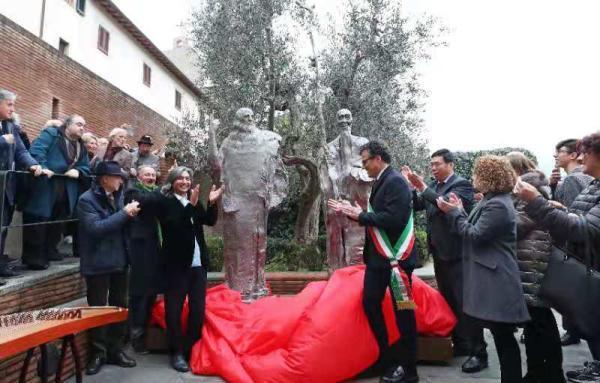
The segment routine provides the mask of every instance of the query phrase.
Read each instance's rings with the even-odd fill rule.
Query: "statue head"
[[[250,131],[255,126],[254,119],[254,115],[253,111],[249,108],[241,108],[236,111],[234,120],[233,125],[237,130],[246,131]]]
[[[336,123],[338,128],[342,129],[346,129],[350,130],[352,125],[352,114],[350,110],[346,109],[339,109],[336,115]]]

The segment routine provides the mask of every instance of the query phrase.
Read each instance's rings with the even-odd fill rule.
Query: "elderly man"
[[[366,138],[352,135],[352,115],[349,109],[340,109],[336,114],[337,126],[340,130],[340,135],[327,145],[327,170],[323,171],[321,177],[325,185],[327,197],[331,199],[344,199],[349,201],[353,204],[358,203],[361,207],[366,208],[372,180],[361,166],[360,147],[368,142]],[[361,262],[364,243],[364,229],[359,226],[357,222],[350,220],[341,214],[336,213],[328,207],[326,220],[327,240],[327,254],[329,267],[333,270]]]
[[[25,147],[20,137],[20,127],[14,122],[15,112],[14,114],[16,95],[4,89],[0,89],[0,118],[2,131],[0,137],[0,172],[4,172],[13,170],[17,167],[23,169],[27,169],[33,173],[36,177],[42,174],[42,169],[35,159],[33,159]],[[7,265],[7,258],[3,257],[7,232],[5,227],[10,225],[14,211],[16,191],[16,179],[9,173],[5,173],[1,180],[3,187],[3,200],[0,221],[3,227],[0,237],[0,277],[10,277],[18,275]],[[0,280],[0,286],[6,282]]]
[[[122,191],[123,179],[120,166],[114,161],[99,162],[95,171],[97,178],[90,189],[80,196],[77,207],[77,214],[80,221],[79,230],[79,247],[81,271],[86,280],[87,290],[87,301],[90,306],[112,306],[127,307],[127,269],[126,224],[139,213],[139,202],[133,201],[124,206]],[[92,349],[86,372],[89,376],[98,373],[104,363],[115,364],[122,367],[134,367],[137,363],[123,352],[123,342],[126,328],[124,323],[118,323],[92,330],[91,335]]]
[[[138,141],[138,149],[133,153],[131,173],[133,177],[137,177],[137,169],[143,166],[150,166],[155,170],[157,179],[160,175],[159,157],[151,152],[152,146],[154,145],[152,136],[148,135],[143,135]]]
[[[79,192],[79,178],[89,175],[89,161],[86,148],[81,138],[84,132],[85,120],[80,115],[73,115],[68,117],[61,126],[51,126],[44,128],[37,139],[33,142],[30,150],[31,154],[40,164],[48,176],[36,180],[31,187],[31,195],[24,209],[24,223],[38,223],[53,220],[59,220],[72,217]],[[24,227],[23,263],[32,270],[47,269],[50,260],[58,260],[62,259],[56,248],[63,231],[63,224],[42,224]],[[53,178],[54,174],[63,176]]]

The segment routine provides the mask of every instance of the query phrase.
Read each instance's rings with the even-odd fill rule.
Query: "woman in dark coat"
[[[161,261],[163,265],[162,276],[166,284],[164,293],[168,342],[172,368],[183,373],[189,370],[186,359],[193,345],[200,339],[204,318],[207,271],[209,267],[209,256],[203,233],[203,225],[213,226],[216,222],[218,213],[216,202],[222,194],[222,188],[217,190],[214,186],[209,195],[206,210],[199,201],[199,186],[191,188],[192,171],[188,168],[180,166],[170,172],[160,193],[154,193],[150,196],[141,198],[142,210],[149,206],[153,209],[160,223],[162,236]],[[186,296],[188,300],[189,314],[187,324],[187,332],[184,336],[181,326],[181,313]]]
[[[527,306],[532,319],[525,324],[523,335],[527,360],[527,373],[524,378],[525,383],[565,383],[564,373],[562,369],[563,357],[559,330],[553,313],[549,306],[540,298],[538,294],[552,248],[552,239],[550,233],[533,220],[525,210],[526,203],[514,196],[513,200],[517,215],[517,259]],[[536,170],[535,164],[520,152],[512,152],[507,154],[507,158],[518,176],[524,181],[534,186],[543,197],[548,200],[550,191],[549,182],[545,175],[540,171]]]
[[[161,233],[156,215],[151,206],[146,206],[129,224],[127,229],[130,253],[129,254],[130,267],[129,292],[129,311],[131,330],[131,340],[134,351],[139,354],[147,354],[144,342],[145,329],[149,320],[151,309],[158,293],[162,292],[161,285],[159,254],[161,242]],[[153,192],[157,189],[156,182],[156,172],[152,167],[143,166],[138,169],[138,175],[136,184],[125,192],[125,203],[143,200],[145,195]]]
[[[567,210],[563,207],[557,207],[555,203],[551,203],[544,198],[534,186],[524,182],[519,182],[515,188],[515,192],[526,204],[525,210],[530,217],[543,227],[549,230],[553,238],[558,241],[566,241],[568,252],[581,259],[586,257],[586,244],[590,242],[592,251],[592,266],[596,271],[600,271],[600,227],[600,131],[583,138],[578,144],[578,151],[582,157],[583,165],[583,172],[595,178],[587,188],[583,189]],[[578,382],[600,382],[600,337],[586,339],[592,355],[593,360],[585,363],[584,367],[579,370],[565,372],[569,381]]]
[[[506,159],[498,156],[483,156],[476,161],[473,173],[473,183],[475,188],[485,196],[467,217],[459,198],[451,194],[449,201],[438,199],[438,207],[446,214],[452,229],[462,236],[464,285],[463,296],[463,310],[467,317],[491,331],[499,357],[502,383],[517,383],[522,381],[520,350],[513,333],[514,325],[526,322],[529,318],[522,287],[516,257],[516,220],[514,206],[510,195],[516,180],[516,175]]]

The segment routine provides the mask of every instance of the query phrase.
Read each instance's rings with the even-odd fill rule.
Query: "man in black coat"
[[[368,211],[364,212],[358,205],[353,206],[347,201],[328,201],[330,207],[357,221],[366,228],[366,238],[363,256],[366,266],[363,296],[363,305],[368,321],[377,341],[380,352],[378,363],[385,371],[380,381],[397,383],[418,382],[416,363],[417,341],[417,329],[413,303],[408,293],[410,285],[401,290],[392,288],[391,280],[397,278],[399,267],[406,273],[410,282],[416,259],[416,248],[414,244],[414,233],[412,221],[412,196],[408,185],[400,173],[390,167],[391,156],[381,142],[372,141],[361,147],[360,152],[363,166],[370,177],[376,180],[372,187]],[[389,286],[392,295],[395,309],[397,327],[402,335],[400,341],[390,347],[382,309],[382,302]],[[402,246],[391,248],[385,245],[386,242],[393,244],[402,243]],[[388,241],[382,240],[386,236]]]
[[[482,328],[465,319],[463,312],[463,282],[461,237],[451,230],[444,213],[439,210],[436,203],[438,197],[448,197],[452,192],[460,198],[467,213],[472,210],[474,199],[474,190],[472,185],[469,181],[454,173],[454,156],[448,149],[439,149],[431,155],[431,171],[435,180],[428,186],[421,176],[413,172],[407,167],[403,167],[403,172],[415,189],[413,192],[414,210],[426,210],[427,221],[428,247],[433,257],[436,281],[438,289],[450,306],[456,316],[458,321],[452,335],[455,356],[470,356],[461,368],[466,373],[478,372],[487,367],[487,353]]]

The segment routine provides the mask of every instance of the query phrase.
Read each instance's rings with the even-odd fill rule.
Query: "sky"
[[[555,143],[565,138],[577,138],[600,129],[600,114],[597,107],[600,90],[600,23],[596,22],[600,11],[600,1],[592,0],[487,0],[404,0],[402,7],[408,17],[420,17],[424,14],[436,16],[448,29],[445,39],[448,45],[432,51],[432,59],[420,66],[424,87],[428,93],[424,115],[426,134],[431,150],[444,147],[454,150],[477,150],[509,146],[528,148],[536,154],[542,169],[549,173],[555,163],[552,157]],[[201,0],[172,0],[168,2],[155,0],[113,0],[162,50],[170,49],[174,38],[182,34],[181,23],[189,17],[191,10]],[[343,0],[313,0],[319,13],[331,12],[335,15]]]

